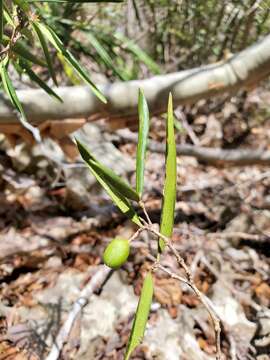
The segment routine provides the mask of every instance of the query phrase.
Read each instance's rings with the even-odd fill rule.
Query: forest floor
[[[3,136],[0,141],[0,359],[33,360],[46,359],[58,332],[82,289],[102,266],[102,254],[106,245],[116,235],[129,236],[137,229],[120,214],[80,162],[70,163],[57,144],[50,140],[33,147],[21,143],[12,148]],[[173,243],[189,265],[198,288],[211,299],[222,322],[222,349],[226,359],[270,359],[270,260],[270,171],[267,166],[210,166],[191,157],[179,157],[177,196]],[[143,233],[133,244],[128,262],[119,270],[115,271],[97,293],[93,294],[75,322],[61,352],[61,359],[100,359],[117,360],[123,357],[144,275],[153,263],[151,255],[156,253],[157,239]],[[193,293],[165,273],[157,271],[155,275],[155,293],[144,341],[134,354],[133,359],[195,360],[214,359],[215,349],[214,331],[207,313]],[[270,115],[265,106],[270,100],[269,92],[258,89],[246,97],[218,103],[204,102],[177,112],[182,123],[177,132],[177,142],[211,147],[269,149]],[[76,134],[90,146],[100,160],[134,183],[134,175],[136,146],[123,140],[118,133],[107,133],[102,125],[88,124]],[[164,175],[164,155],[148,152],[146,164],[145,204],[153,223],[159,223]],[[164,117],[152,119],[151,138],[160,142],[165,142]],[[170,252],[166,251],[162,258],[162,264],[172,271],[182,275]]]

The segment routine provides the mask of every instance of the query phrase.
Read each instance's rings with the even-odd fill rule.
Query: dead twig
[[[185,283],[183,284],[189,285],[189,282],[184,278],[174,273],[168,269],[163,266],[160,263],[156,265],[156,268],[161,270],[167,274],[172,278],[180,281],[181,282]]]
[[[128,240],[130,243],[137,238],[144,229],[145,228],[139,228]]]
[[[183,111],[179,111],[181,110],[179,108],[175,110],[174,113],[177,119],[180,120],[183,127],[186,131],[193,144],[198,146],[200,145],[200,141],[195,133],[193,129],[189,124],[185,115]]]
[[[261,235],[255,234],[250,234],[242,232],[219,232],[217,233],[210,233],[206,234],[207,237],[214,238],[226,238],[224,239],[233,238],[238,238],[244,240],[248,240],[259,241],[262,237]]]
[[[65,322],[61,328],[57,336],[50,352],[46,358],[46,360],[57,360],[61,353],[63,347],[67,340],[75,320],[85,305],[88,303],[89,299],[94,292],[101,288],[108,279],[111,274],[113,270],[103,265],[95,274],[81,291],[79,296],[73,305],[72,309],[71,309]]]
[[[236,166],[259,165],[270,165],[270,151],[262,149],[229,149],[213,148],[194,145],[190,145],[186,144],[182,145],[177,144],[176,149],[177,155],[182,156],[189,156],[194,157],[199,160],[210,164],[214,166],[229,165]],[[116,131],[120,138],[126,141],[137,143],[137,135],[126,129]],[[148,143],[148,148],[150,151],[163,154],[165,151],[165,145],[156,141],[150,140]]]
[[[147,211],[145,206],[143,202],[141,201],[140,200],[139,204],[142,209],[145,216],[149,225],[153,224],[152,223]]]

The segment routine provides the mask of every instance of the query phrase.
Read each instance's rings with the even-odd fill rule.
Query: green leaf
[[[109,180],[108,182],[108,177],[104,176],[104,173],[100,166],[93,158],[86,147],[76,139],[78,149],[82,157],[97,180],[105,190],[119,209],[136,224],[139,226],[143,226],[138,216],[129,201],[118,188],[115,188]]]
[[[46,64],[43,60],[33,54],[30,49],[26,45],[19,41],[17,41],[12,47],[12,49],[15,53],[24,58],[27,60],[31,61],[33,63],[44,67]]]
[[[15,90],[10,79],[5,66],[2,62],[1,64],[1,75],[3,86],[5,90],[11,101],[16,108],[19,112],[24,120],[27,121],[26,118],[26,116],[23,109],[21,104],[18,98]]]
[[[0,42],[2,42],[3,30],[3,22],[4,18],[3,7],[3,0],[0,0]]]
[[[81,79],[78,74],[71,65],[67,62],[62,54],[58,52],[57,55],[57,57],[61,63],[63,67],[64,72],[72,84],[76,86],[77,85],[81,85]]]
[[[51,58],[48,47],[46,41],[46,40],[43,35],[38,26],[33,22],[32,21],[32,25],[34,30],[37,35],[44,53],[44,55],[46,59],[47,64],[50,75],[54,82],[56,86],[58,85],[53,66]]]
[[[46,93],[54,98],[60,102],[63,102],[63,100],[47,85],[41,78],[36,75],[26,63],[23,63],[22,66],[25,71],[28,75],[32,81],[36,82]]]
[[[13,0],[12,2],[14,3],[21,8],[24,12],[25,13],[27,13],[30,9],[29,4],[28,6],[27,1],[23,0]]]
[[[133,325],[126,352],[124,360],[129,360],[130,356],[135,349],[141,342],[143,338],[145,330],[146,325],[150,311],[153,295],[153,281],[152,274],[148,273],[144,280],[143,287],[133,323]]]
[[[138,109],[139,115],[139,125],[138,142],[136,162],[136,190],[140,197],[142,196],[144,184],[144,176],[145,160],[147,147],[147,143],[149,130],[149,112],[146,100],[144,95],[141,89],[139,91]]]
[[[104,47],[97,38],[92,32],[85,32],[87,38],[90,43],[94,48],[101,59],[107,67],[114,71],[114,73],[118,75],[120,79],[124,80],[128,80],[128,79],[123,72],[119,71],[117,67],[115,66],[113,61],[111,57]]]
[[[174,125],[176,129],[177,130],[181,133],[185,133],[185,130],[181,122],[175,119],[174,120]]]
[[[35,128],[28,122],[23,108],[17,96],[16,92],[10,79],[7,71],[6,69],[7,61],[6,59],[0,63],[0,71],[2,82],[4,89],[10,100],[15,107],[19,113],[20,115],[19,119],[23,126],[30,131],[38,142],[42,141],[41,140],[39,130]]]
[[[173,231],[174,221],[174,215],[176,195],[176,178],[177,174],[176,169],[176,148],[174,130],[174,122],[173,109],[172,96],[170,93],[169,97],[167,118],[166,153],[166,165],[165,182],[163,196],[163,201],[161,219],[160,229],[160,233],[167,237],[171,237]],[[165,242],[161,237],[159,240],[159,251],[162,252],[165,247]]]
[[[119,41],[123,44],[123,49],[127,50],[133,54],[142,62],[155,74],[160,74],[161,72],[160,68],[156,62],[134,42],[126,37],[121,33],[117,33],[113,36]]]
[[[90,152],[85,145],[80,142],[76,139],[79,151],[83,159],[89,166],[94,168],[100,175],[108,181],[108,183],[114,187],[121,193],[126,197],[130,199],[135,201],[139,201],[139,197],[135,190],[131,188],[129,184],[107,167],[99,162]]]
[[[131,188],[129,184],[127,183],[110,169],[98,162],[90,160],[92,166],[96,168],[110,184],[114,187],[126,197],[131,200],[138,202],[140,199],[138,195],[135,190]]]
[[[78,74],[85,82],[89,84],[91,88],[94,93],[99,99],[105,103],[107,102],[104,96],[96,86],[91,80],[88,75],[86,71],[79,63],[75,58],[65,47],[62,42],[52,29],[43,24],[39,23],[36,22],[36,24],[45,37],[47,38],[56,49],[58,52],[62,54],[67,62],[75,69]]]
[[[14,20],[11,15],[9,10],[5,3],[4,4],[3,0],[2,1],[3,13],[4,18],[6,22],[14,28],[16,27],[15,21]]]

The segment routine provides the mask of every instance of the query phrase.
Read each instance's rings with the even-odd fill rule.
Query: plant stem
[[[202,293],[200,291],[195,284],[191,272],[188,267],[185,261],[172,244],[171,240],[157,231],[150,225],[149,226],[145,226],[148,231],[163,239],[166,244],[174,255],[179,265],[184,271],[186,275],[187,279],[185,279],[169,271],[159,264],[159,258],[155,264],[155,267],[163,270],[173,278],[177,279],[182,282],[186,283],[194,292],[200,301],[206,309],[212,321],[215,333],[216,351],[216,360],[221,360],[222,356],[220,340],[221,327],[220,325],[221,321],[214,308],[214,306],[211,302],[209,298],[208,298]]]
[[[144,232],[145,228],[143,227],[141,227],[128,239],[129,243],[130,243],[138,237],[143,230]]]
[[[142,209],[144,213],[146,218],[149,225],[152,225],[152,222],[150,218],[143,202],[141,201],[140,200],[139,204]]]

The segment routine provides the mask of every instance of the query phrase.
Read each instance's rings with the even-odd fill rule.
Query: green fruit
[[[103,255],[103,260],[106,265],[114,269],[116,269],[122,266],[126,261],[129,255],[130,248],[128,239],[118,237],[114,239],[113,239],[106,248]]]

